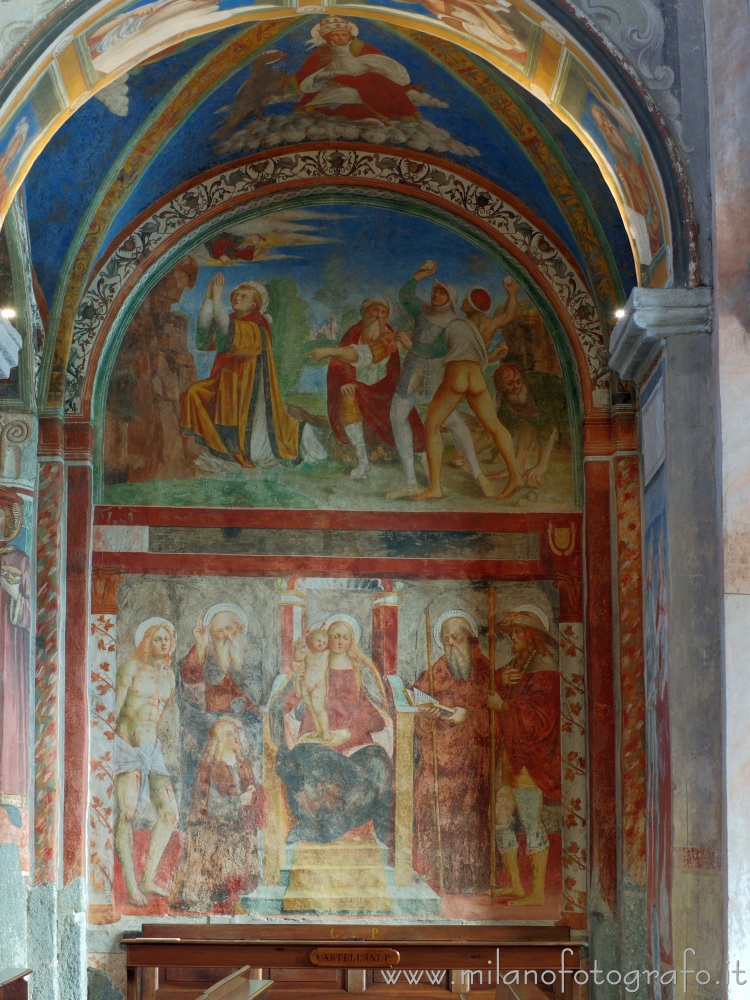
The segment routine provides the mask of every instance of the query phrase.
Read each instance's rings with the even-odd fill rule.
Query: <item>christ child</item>
[[[320,627],[309,629],[304,638],[300,637],[296,640],[293,653],[294,659],[294,684],[296,693],[304,702],[313,719],[316,731],[302,737],[303,741],[321,741],[331,743],[337,735],[330,731],[326,704],[328,692],[328,674],[330,653],[327,629]]]

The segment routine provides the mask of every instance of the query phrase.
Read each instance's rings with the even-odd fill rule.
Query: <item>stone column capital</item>
[[[704,286],[689,289],[677,288],[634,288],[624,309],[625,315],[617,322],[610,339],[610,367],[624,379],[635,382],[639,387],[665,347],[668,338],[688,334],[710,334],[712,326],[712,289]]]

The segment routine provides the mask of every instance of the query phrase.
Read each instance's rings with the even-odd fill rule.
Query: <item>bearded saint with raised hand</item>
[[[181,663],[181,677],[189,700],[207,712],[239,714],[248,711],[257,715],[256,698],[251,695],[260,680],[258,675],[260,667],[257,651],[252,649],[247,634],[247,616],[238,606],[229,603],[215,605],[204,615],[199,615],[193,632],[195,643]]]

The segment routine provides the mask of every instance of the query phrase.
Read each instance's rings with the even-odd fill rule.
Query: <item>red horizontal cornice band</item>
[[[300,576],[370,578],[388,577],[421,579],[510,580],[532,580],[549,578],[551,573],[541,560],[457,560],[342,557],[268,556],[188,553],[95,552],[93,556],[94,571],[123,574],[183,576],[190,575],[225,577],[259,576],[274,577]]]
[[[254,528],[289,530],[321,529],[340,530],[437,531],[456,531],[514,533],[544,532],[548,524],[564,526],[574,522],[580,525],[582,518],[581,512],[555,512],[505,513],[421,511],[409,512],[379,511],[297,510],[175,507],[113,505],[97,505],[94,514],[94,523],[98,525],[115,526]]]

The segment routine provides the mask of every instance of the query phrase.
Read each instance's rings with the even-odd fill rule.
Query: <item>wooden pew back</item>
[[[248,1000],[251,991],[249,982],[251,977],[251,966],[245,966],[216,983],[200,995],[196,1000]]]

